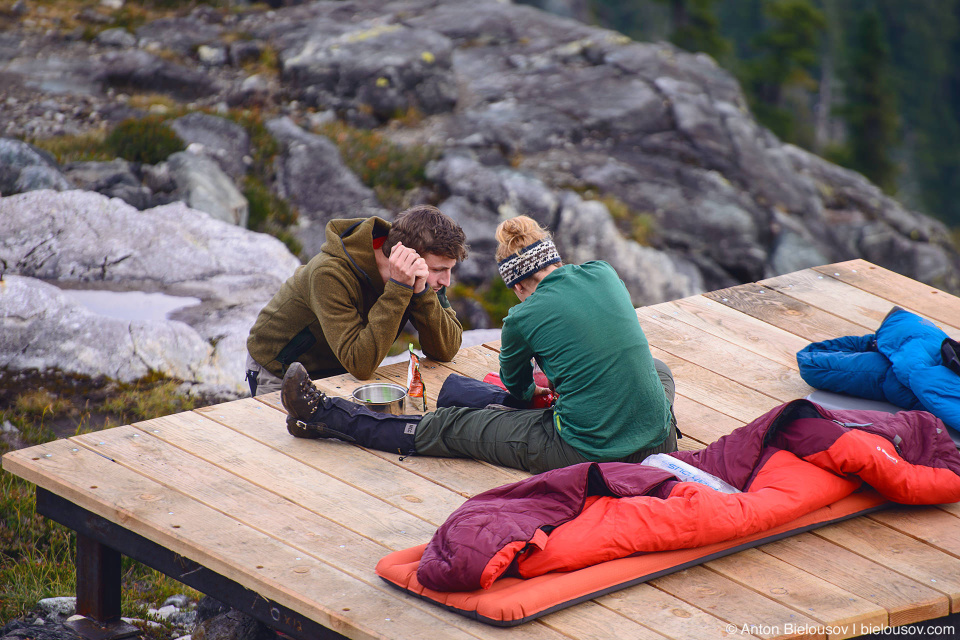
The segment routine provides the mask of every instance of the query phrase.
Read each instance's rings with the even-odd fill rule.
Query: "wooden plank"
[[[743,635],[731,633],[730,624],[709,614],[698,608],[648,584],[641,584],[595,599],[598,603],[669,638],[681,639],[692,638],[699,640],[727,639],[732,636],[749,639],[757,637],[748,633]]]
[[[680,441],[694,439],[704,445],[708,444],[731,432],[745,423],[688,398],[682,395],[676,395],[674,410],[680,430],[684,437]]]
[[[923,316],[954,329],[960,330],[960,298],[863,260],[859,259],[845,262],[813,268],[818,272],[835,278],[888,300],[892,303],[912,310]]]
[[[179,492],[211,508],[226,514],[283,542],[329,562],[332,553],[334,562],[356,574],[370,572],[369,558],[383,556],[395,548],[338,524],[335,520],[298,503],[296,494],[287,497],[285,484],[274,485],[272,491],[257,483],[257,478],[250,479],[193,455],[145,432],[118,431],[114,429],[76,437],[75,441],[91,450],[110,457],[115,462],[145,477]],[[250,469],[241,468],[234,471],[244,472]]]
[[[764,545],[760,549],[765,553],[784,561],[881,607],[888,612],[890,626],[899,626],[950,614],[950,600],[943,594],[822,538],[806,533],[797,535]]]
[[[651,347],[651,353],[670,367],[675,379],[677,393],[728,416],[746,423],[781,403],[776,398],[756,391],[690,362],[676,357],[656,347]]]
[[[872,514],[869,518],[922,541],[944,552],[956,557],[960,557],[960,529],[957,518],[951,514],[935,507],[911,507],[903,505]]]
[[[264,420],[246,414],[255,410],[250,405],[252,398],[199,409],[195,411],[306,463],[325,465],[330,458],[342,460],[347,467],[359,456],[372,456],[380,459],[385,465],[377,467],[376,476],[388,480],[399,472],[408,472],[449,490],[464,498],[516,480],[513,470],[506,469],[471,460],[414,456],[401,457],[396,454],[364,449],[358,446],[330,439],[310,440],[297,439],[287,434],[285,426],[285,414],[268,396],[258,396],[255,400],[266,404],[276,415],[264,414]],[[357,486],[364,484],[358,481]]]
[[[80,506],[208,568],[288,608],[354,638],[402,638],[405,630],[416,629],[421,637],[471,638],[475,636],[448,624],[432,613],[411,606],[407,600],[386,591],[377,590],[313,557],[276,540],[171,489],[146,478],[69,440],[60,440],[5,455],[4,468]]]
[[[949,503],[947,504],[943,504],[937,505],[937,509],[938,508],[959,518],[960,518],[960,503]]]
[[[682,438],[678,438],[677,449],[679,451],[693,451],[705,448],[706,444],[693,439],[693,438],[684,435]]]
[[[421,506],[435,514],[429,519],[434,519],[445,510],[448,515],[462,501],[440,494],[434,494],[422,481],[452,492],[462,499],[512,481],[514,477],[503,469],[470,460],[407,456],[401,461],[397,454],[367,450],[355,445],[330,439],[308,440],[295,438],[286,432],[284,414],[271,408],[264,407],[262,415],[255,407],[263,396],[256,399],[246,399],[203,408],[194,411],[306,464],[333,472],[357,486],[379,495],[398,496],[408,504],[406,509],[419,509],[417,501],[440,500],[442,504]]]
[[[352,531],[351,523],[339,523],[325,511],[319,513],[297,502],[303,494],[279,479],[269,460],[262,459],[261,447],[252,448],[228,470],[169,444],[170,429],[165,426],[160,431],[169,437],[164,441],[147,431],[132,434],[115,429],[76,437],[75,441],[146,477],[202,503],[368,584],[375,589],[397,594],[374,573],[374,566],[389,551],[412,546],[405,540],[397,547]],[[408,597],[413,605],[451,624],[483,637],[489,627],[450,612],[441,612],[428,603]],[[324,483],[306,473],[305,480],[320,487]],[[350,496],[337,494],[340,499],[349,500]],[[195,433],[193,425],[185,425]],[[398,520],[397,527],[406,525]],[[294,468],[293,474],[303,470]],[[153,426],[153,420],[144,426]]]
[[[848,335],[862,335],[870,332],[862,326],[783,294],[755,284],[747,284],[702,294],[706,298],[721,303],[773,326],[812,342],[816,342]]]
[[[499,373],[499,361],[498,354],[479,344],[478,346],[461,349],[457,354],[453,361],[443,364],[448,368],[462,375],[476,379],[481,380],[489,373]]]
[[[583,640],[608,640],[615,638],[634,640],[665,640],[663,636],[640,624],[592,601],[588,601],[579,605],[552,613],[539,619],[545,626],[567,637]]]
[[[653,580],[650,584],[732,625],[736,632],[730,636],[738,636],[742,633],[749,633],[760,638],[801,638],[805,639],[824,638],[825,633],[815,633],[819,623],[797,611],[768,598],[702,566],[697,566]]]
[[[737,345],[714,337],[699,329],[683,323],[657,310],[639,309],[637,313],[648,340],[658,348],[715,373],[731,379],[747,387],[774,397],[782,402],[804,397],[815,390],[799,377],[797,370],[753,352],[745,350]]]
[[[943,593],[951,600],[951,612],[960,612],[960,560],[911,537],[867,518],[856,518],[851,520],[817,529],[814,534],[861,555]]]
[[[759,281],[758,285],[778,292],[837,315],[863,327],[873,333],[893,306],[889,301],[808,268],[807,269]]]
[[[763,552],[759,549],[750,549],[707,563],[707,567],[760,593],[808,616],[828,627],[827,638],[847,638],[860,635],[862,626],[883,626],[887,624],[887,612],[881,607],[815,576],[797,569],[786,563]]]
[[[711,335],[790,367],[796,369],[796,352],[808,345],[808,341],[784,330],[773,327],[751,316],[702,296],[694,296],[679,300],[658,304],[649,308],[689,325],[696,327]]]
[[[403,507],[427,509],[423,506],[441,501],[448,493],[433,492],[433,486],[417,494],[424,499],[421,503],[391,504],[372,494],[371,489],[363,490],[340,479],[340,474],[349,472],[348,467],[360,466],[355,459],[349,464],[326,466],[323,470],[297,460],[269,447],[261,446],[216,422],[189,413],[163,417],[135,425],[144,432],[269,490],[278,495],[391,549],[398,549],[420,544],[431,537],[438,522],[431,523],[416,516]],[[382,481],[372,489],[389,487]],[[363,474],[368,477],[374,475],[367,469]]]
[[[490,341],[485,343],[484,342],[482,346],[492,351],[497,354],[500,352],[501,340],[496,340],[494,341]]]

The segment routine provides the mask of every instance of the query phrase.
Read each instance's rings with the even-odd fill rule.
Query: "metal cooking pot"
[[[354,401],[365,406],[374,411],[398,415],[403,414],[404,402],[408,391],[398,384],[377,382],[364,385],[357,388],[353,391],[352,397]]]

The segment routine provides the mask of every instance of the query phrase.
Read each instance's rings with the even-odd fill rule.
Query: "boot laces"
[[[317,407],[317,405],[326,400],[326,395],[315,387],[309,377],[304,377],[300,382],[300,387],[299,391],[302,398],[306,400],[309,410],[311,414]]]

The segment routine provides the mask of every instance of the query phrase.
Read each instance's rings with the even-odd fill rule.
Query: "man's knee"
[[[246,380],[250,388],[251,396],[258,396],[281,390],[282,383],[282,379],[276,376],[256,362],[248,352],[246,363]]]

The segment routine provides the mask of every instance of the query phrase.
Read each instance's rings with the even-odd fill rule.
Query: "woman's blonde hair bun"
[[[538,241],[551,238],[550,233],[530,217],[521,215],[501,222],[497,227],[495,236],[499,244],[496,253],[496,260],[500,261],[512,255],[517,255],[526,247]]]

